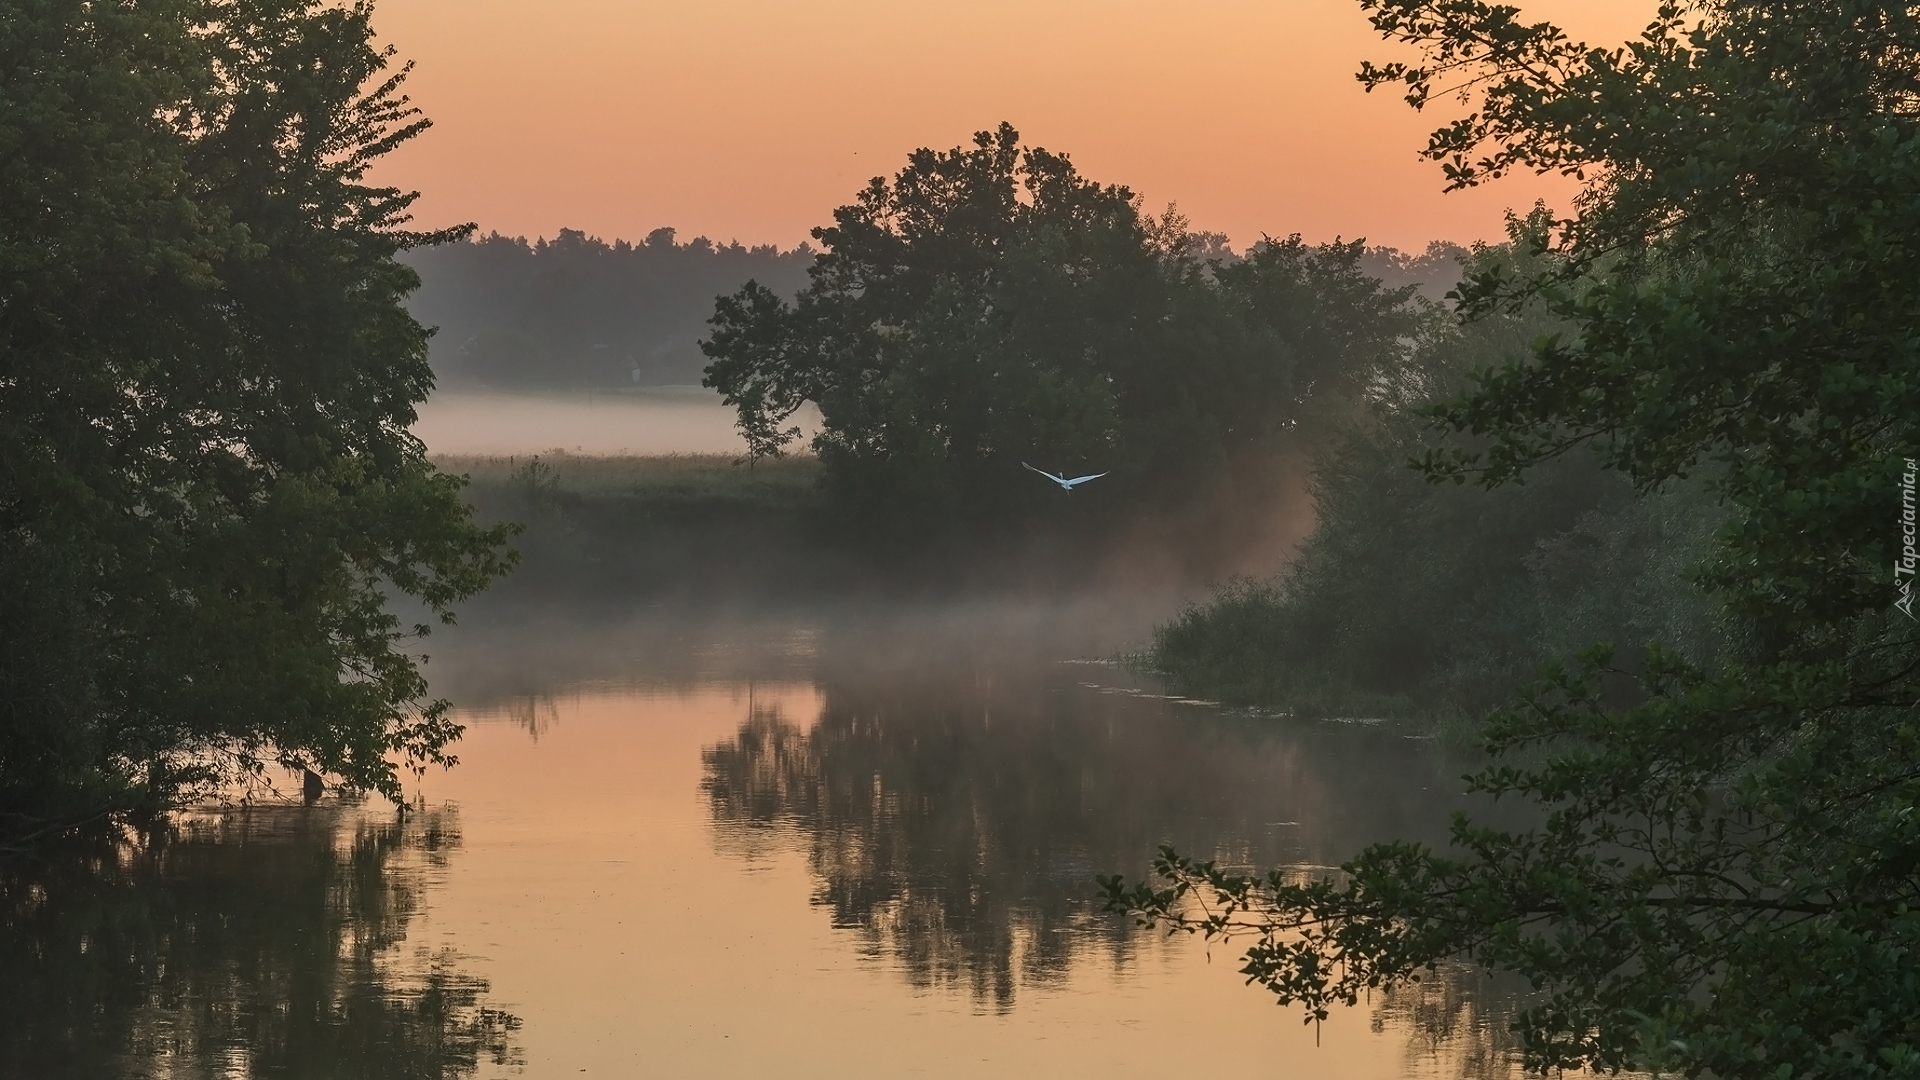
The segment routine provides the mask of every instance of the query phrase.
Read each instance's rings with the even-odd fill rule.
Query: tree
[[[1107,879],[1111,902],[1200,933],[1254,932],[1245,972],[1315,1017],[1374,988],[1400,985],[1456,953],[1528,976],[1538,995],[1517,1023],[1530,1067],[1642,1068],[1729,1077],[1913,1075],[1920,1067],[1920,917],[1920,769],[1915,625],[1902,607],[1910,580],[1914,426],[1920,401],[1920,124],[1920,17],[1912,7],[1861,0],[1718,0],[1666,5],[1641,39],[1620,50],[1594,50],[1477,0],[1362,0],[1382,34],[1423,49],[1423,62],[1363,68],[1368,86],[1401,84],[1416,107],[1459,89],[1468,114],[1437,130],[1426,152],[1459,188],[1522,166],[1585,177],[1588,186],[1553,242],[1562,258],[1536,275],[1481,274],[1461,289],[1469,315],[1543,299],[1573,327],[1488,370],[1432,417],[1471,440],[1419,460],[1430,479],[1502,485],[1584,445],[1646,492],[1692,478],[1718,499],[1728,518],[1699,581],[1723,612],[1735,646],[1719,663],[1691,663],[1652,641],[1625,653],[1602,646],[1546,670],[1541,685],[1487,720],[1484,740],[1495,762],[1469,779],[1476,790],[1537,805],[1537,828],[1500,831],[1457,820],[1450,854],[1406,843],[1371,847],[1326,881],[1240,876],[1164,851],[1159,889]]]
[[[705,351],[712,360],[706,383],[726,393],[755,456],[779,453],[799,436],[788,420],[807,402],[819,406],[822,425],[813,442],[833,485],[856,505],[889,504],[942,522],[987,507],[1015,509],[1047,492],[1015,480],[1022,460],[1054,469],[1110,471],[1106,492],[1151,490],[1288,430],[1304,410],[1298,400],[1323,371],[1354,381],[1412,330],[1411,287],[1389,291],[1360,272],[1361,243],[1306,247],[1297,239],[1261,245],[1240,265],[1198,261],[1189,251],[1196,242],[1177,215],[1146,217],[1131,190],[1083,179],[1066,155],[1021,146],[1017,131],[1005,123],[964,150],[917,150],[893,180],[878,177],[814,236],[824,248],[792,305],[756,282],[718,301]]]
[[[391,54],[371,46],[370,7],[295,0],[170,0],[124,5],[24,0],[0,21],[0,435],[0,795],[0,814],[15,834],[140,807],[150,811],[277,763],[332,774],[347,786],[397,794],[396,763],[442,762],[457,731],[440,703],[423,703],[425,684],[386,593],[412,595],[440,617],[503,570],[503,530],[474,527],[454,478],[436,474],[407,428],[431,384],[424,331],[400,305],[418,277],[393,259],[399,250],[460,234],[407,232],[409,194],[363,182],[371,163],[427,126],[398,91],[406,71],[386,72]]]
[[[1628,478],[1583,454],[1562,457],[1529,471],[1527,482],[1497,488],[1429,483],[1407,461],[1450,442],[1451,434],[1435,430],[1424,407],[1462,393],[1471,374],[1568,325],[1537,300],[1520,310],[1489,313],[1462,324],[1450,310],[1436,313],[1402,363],[1385,368],[1312,467],[1314,529],[1275,580],[1234,582],[1155,629],[1149,661],[1177,689],[1198,697],[1276,707],[1298,715],[1413,714],[1430,720],[1481,714],[1511,696],[1545,661],[1598,640],[1637,641],[1659,638],[1696,661],[1713,659],[1722,648],[1713,611],[1689,578],[1720,520],[1719,508],[1695,483],[1641,498]],[[1509,216],[1507,244],[1477,244],[1458,264],[1468,272],[1537,273],[1552,215],[1541,205],[1525,217]]]

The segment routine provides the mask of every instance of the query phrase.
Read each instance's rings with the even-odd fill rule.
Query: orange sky
[[[1441,113],[1415,114],[1393,94],[1365,94],[1352,75],[1360,59],[1394,56],[1369,28],[1356,0],[922,0],[382,0],[375,29],[418,65],[409,90],[437,126],[384,163],[375,178],[425,191],[417,216],[423,226],[476,220],[483,229],[533,236],[572,226],[602,236],[636,238],[661,225],[722,240],[795,245],[874,174],[894,172],[914,146],[951,147],[1006,118],[1034,144],[1069,152],[1087,176],[1133,186],[1155,209],[1174,200],[1197,228],[1225,231],[1236,245],[1297,230],[1314,242],[1342,235],[1416,250],[1435,237],[1460,241],[1499,236],[1502,211],[1542,196],[1563,206],[1569,187],[1558,179],[1516,178],[1484,190],[1442,195],[1438,168],[1415,157]],[[1655,0],[1520,0],[1527,15],[1553,19],[1587,42],[1617,44],[1643,27]]]

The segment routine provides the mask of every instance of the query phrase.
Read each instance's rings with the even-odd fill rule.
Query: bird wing
[[[1022,465],[1030,470],[1035,472],[1057,483],[1068,486],[1068,482],[1061,477],[1036,468],[1023,461]]]
[[[1083,476],[1070,480],[1062,481],[1066,486],[1070,487],[1107,475],[1107,471],[1099,474],[1094,474]]]

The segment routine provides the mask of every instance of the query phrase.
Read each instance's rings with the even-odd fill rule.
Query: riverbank
[[[467,496],[484,522],[513,521],[525,527],[513,544],[522,556],[518,570],[473,603],[481,605],[699,600],[702,604],[740,602],[757,604],[915,597],[946,601],[973,595],[1155,594],[1173,605],[1205,595],[1207,583],[1279,569],[1306,527],[1299,470],[1282,462],[1241,469],[1178,506],[1117,508],[1077,499],[1043,522],[972,521],[935,533],[893,532],[842,516],[824,485],[819,460],[805,454],[748,463],[729,455],[586,455],[555,451],[531,456],[435,455],[437,467],[470,480]]]
[[[437,455],[432,459],[440,470],[469,478],[467,496],[484,522],[514,521],[525,529],[513,543],[522,560],[518,569],[478,601],[489,604],[537,600],[574,602],[698,592],[705,599],[815,592],[846,584],[855,570],[849,557],[827,538],[815,459],[798,456],[746,464],[726,455],[591,456],[556,451],[532,456]]]

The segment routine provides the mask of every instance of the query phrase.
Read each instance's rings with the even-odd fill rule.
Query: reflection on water
[[[514,1017],[487,1004],[488,985],[463,971],[459,955],[408,943],[408,931],[431,881],[460,842],[449,811],[425,811],[402,818],[353,806],[324,805],[188,815],[169,834],[115,843],[44,862],[0,865],[0,1075],[12,1077],[455,1077],[514,1061]]]
[[[622,390],[526,392],[437,391],[417,408],[418,417],[411,430],[433,453],[452,455],[540,455],[555,450],[593,455],[744,454],[747,445],[735,426],[736,415],[717,392],[695,385],[638,387]],[[810,405],[794,419],[809,438],[818,421]]]
[[[1446,963],[1417,984],[1383,997],[1373,1012],[1372,1029],[1376,1034],[1396,1030],[1408,1033],[1410,1051],[1429,1060],[1452,1059],[1455,1075],[1462,1077],[1492,1077],[1514,1075],[1521,1050],[1507,1023],[1525,983],[1513,976],[1495,977],[1458,961]]]
[[[622,393],[565,393],[527,394],[436,392],[420,405],[412,431],[433,453],[460,455],[526,455],[558,450],[599,455],[694,453],[739,454],[746,446],[734,426],[734,415],[716,393],[697,387],[659,387]]]
[[[1012,1009],[1020,986],[1056,986],[1078,957],[1124,962],[1136,939],[1132,926],[1099,912],[1093,878],[1102,871],[1134,871],[1162,841],[1240,867],[1281,865],[1318,873],[1372,840],[1394,835],[1440,841],[1457,788],[1428,744],[1366,724],[1296,724],[1229,713],[1168,698],[1106,666],[989,662],[948,651],[939,664],[882,671],[821,661],[822,704],[814,717],[792,717],[777,706],[751,706],[737,733],[703,752],[705,790],[723,853],[742,858],[783,842],[803,846],[817,885],[812,902],[827,910],[833,926],[858,933],[862,947],[892,959],[915,987],[953,987],[994,1010]],[[1440,1049],[1462,1043],[1485,1027],[1457,976],[1417,994],[1402,995],[1380,1012]],[[1492,1064],[1482,1059],[1469,1071],[1484,1075]]]
[[[972,1076],[1144,1075],[1203,1065],[1264,1075],[1362,1078],[1509,1076],[1500,1015],[1508,992],[1459,969],[1332,1019],[1319,1033],[1241,982],[1233,952],[1144,933],[1097,910],[1095,873],[1140,873],[1162,841],[1239,866],[1325,867],[1382,836],[1441,839],[1459,784],[1432,744],[1386,727],[1253,717],[1176,699],[1091,658],[1115,650],[1143,624],[1123,609],[1007,603],[876,614],[852,611],[726,617],[647,609],[616,625],[504,620],[436,640],[431,672],[469,726],[455,771],[427,773],[409,792],[426,809],[401,819],[375,806],[272,807],[185,819],[173,835],[54,862],[0,868],[0,1075],[41,1077]]]
[[[908,746],[894,745],[892,726],[835,713],[805,731],[774,709],[754,710],[735,738],[704,752],[706,789],[718,823],[745,827],[721,832],[721,851],[750,859],[759,847],[784,841],[776,827],[789,824],[799,833],[820,886],[812,902],[829,909],[834,928],[858,930],[864,949],[893,958],[915,986],[957,986],[1002,1010],[1012,1006],[1016,983],[1058,982],[1076,951],[1097,944],[1112,952],[1128,937],[1124,923],[1092,915],[1085,900],[1095,867],[1068,806],[1028,806],[1025,812],[995,813],[999,778],[992,762],[966,760],[970,733],[948,729],[907,735]],[[943,751],[956,751],[949,771],[929,772]],[[1081,792],[1065,786],[1051,803],[1073,803]],[[1051,833],[1047,823],[1069,828]]]

